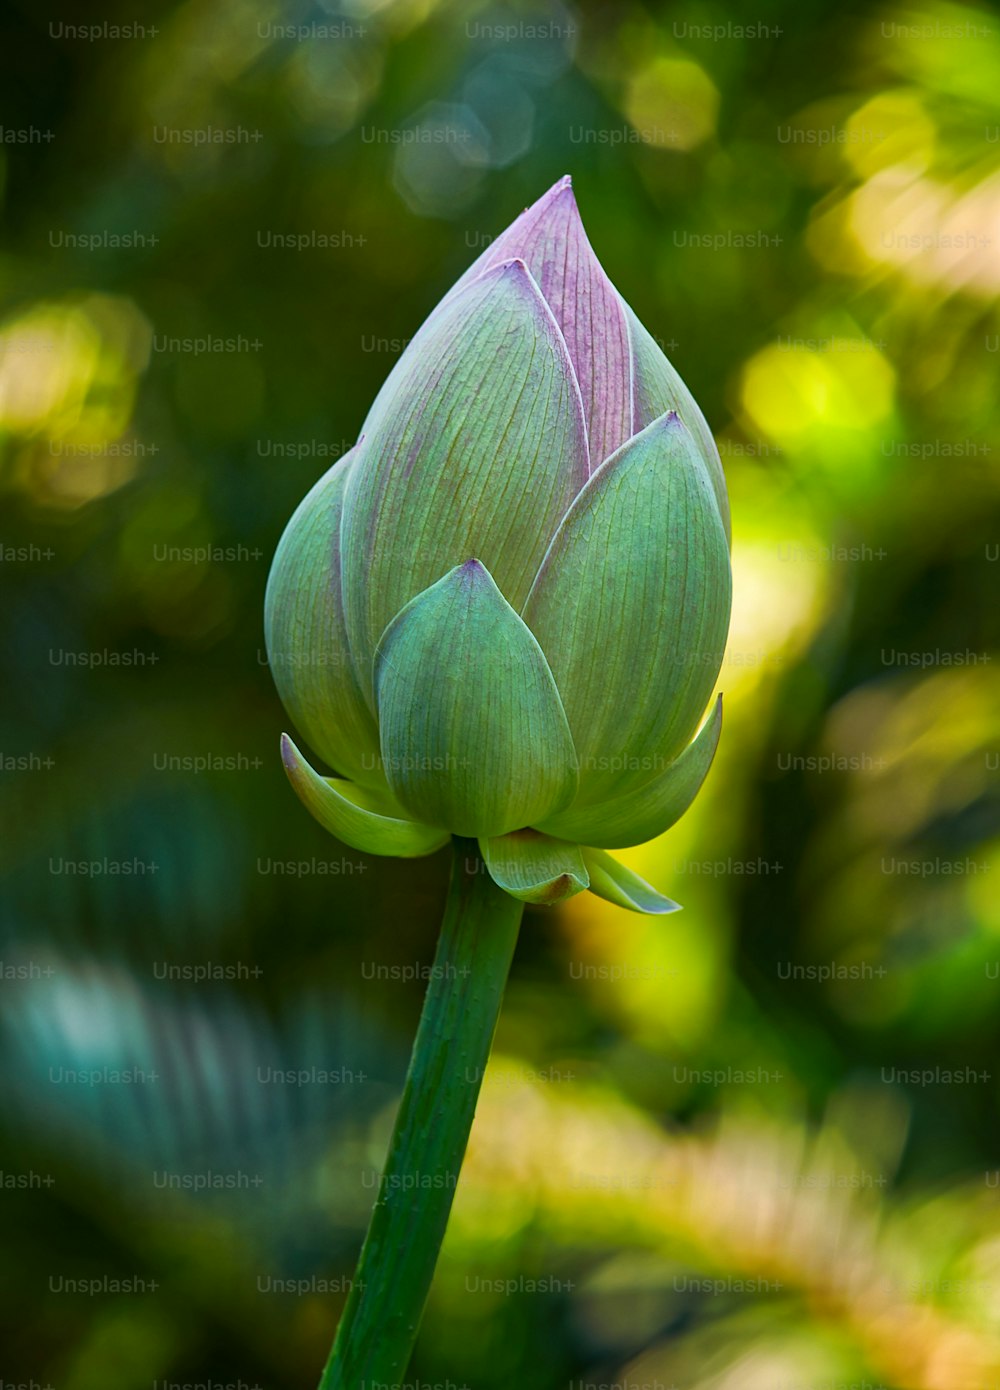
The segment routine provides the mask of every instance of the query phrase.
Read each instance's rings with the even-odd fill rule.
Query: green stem
[[[497,887],[489,876],[475,842],[456,838],[450,887],[439,942],[382,1181],[349,1296],[319,1390],[368,1390],[372,1385],[401,1382],[411,1354],[442,1243],[490,1049],[524,906]]]

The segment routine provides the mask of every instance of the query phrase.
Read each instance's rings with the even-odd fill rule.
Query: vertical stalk
[[[437,950],[383,1176],[350,1293],[319,1390],[368,1390],[375,1384],[401,1382],[415,1342],[446,1226],[496,1025],[524,906],[497,887],[490,878],[475,841],[456,838],[450,887]]]

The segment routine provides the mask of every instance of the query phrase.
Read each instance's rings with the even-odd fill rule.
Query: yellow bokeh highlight
[[[848,139],[844,147],[844,156],[857,174],[865,178],[902,162],[923,170],[931,166],[935,157],[937,129],[918,93],[902,89],[879,93],[856,110],[844,123]],[[864,138],[868,132],[876,132],[880,138],[874,141]]]
[[[938,96],[995,109],[997,98],[997,73],[1000,69],[1000,31],[989,9],[946,3],[936,0],[925,0],[919,4],[909,4],[875,15],[864,43],[872,60]]]
[[[743,369],[740,396],[743,407],[757,427],[773,438],[795,440],[817,426],[859,430],[869,429],[892,414],[896,373],[876,344],[865,339],[833,335],[768,345],[752,357]]]
[[[692,60],[658,57],[637,71],[629,82],[625,102],[626,115],[644,143],[684,151],[693,149],[708,139],[715,131],[720,100],[718,90],[704,69]]]
[[[70,509],[116,490],[133,476],[142,451],[124,439],[131,419],[138,379],[148,360],[151,333],[147,322],[130,300],[93,294],[78,300],[36,304],[0,326],[0,435],[10,437],[8,480],[43,505]]]
[[[903,163],[877,173],[850,197],[849,231],[870,261],[893,267],[917,283],[994,297],[1000,289],[1000,173],[992,174],[963,193],[934,178],[921,176],[917,166]]]
[[[7,431],[26,434],[45,427],[56,429],[77,425],[98,366],[100,354],[99,334],[85,315],[42,305],[17,320],[8,323],[0,334],[0,427]]]

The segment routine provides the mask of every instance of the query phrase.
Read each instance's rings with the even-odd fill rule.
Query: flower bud
[[[354,449],[317,483],[289,522],[275,555],[265,603],[268,652],[281,698],[301,733],[338,775],[320,777],[285,736],[282,753],[291,783],[312,813],[341,840],[363,851],[407,857],[430,853],[454,834],[478,839],[488,869],[501,888],[530,902],[552,902],[586,888],[637,911],[671,911],[675,906],[604,852],[658,836],[688,808],[707,774],[721,731],[721,696],[699,729],[722,662],[730,614],[729,513],[720,459],[704,418],[677,373],[611,284],[589,246],[567,177],[500,235],[431,313],[379,391]]]

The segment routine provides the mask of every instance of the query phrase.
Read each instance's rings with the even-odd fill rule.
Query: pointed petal
[[[701,449],[716,498],[727,538],[731,540],[730,511],[724,473],[716,444],[703,414],[691,393],[676,370],[631,309],[624,305],[629,327],[633,355],[635,428],[638,432],[668,411],[676,411]]]
[[[582,853],[590,878],[590,890],[597,895],[617,905],[639,913],[651,915],[664,915],[682,909],[680,905],[662,895],[638,875],[614,859],[603,850],[584,847]]]
[[[579,383],[587,418],[592,470],[633,434],[631,346],[623,303],[591,247],[579,214],[569,176],[565,176],[500,234],[459,281],[456,288],[466,285],[498,262],[517,256],[526,263],[563,332]]]
[[[318,754],[339,772],[364,785],[386,787],[381,769],[377,726],[363,698],[348,647],[341,599],[340,524],[345,484],[356,453],[353,449],[318,481],[297,508],[281,537],[269,575],[265,600],[265,635],[268,658],[279,696],[295,724]]]
[[[586,889],[589,881],[580,846],[566,841],[554,839],[531,829],[522,829],[502,836],[480,839],[480,848],[491,876],[496,883],[510,895],[525,902],[547,905],[566,899]]]
[[[384,768],[394,793],[415,817],[468,837],[503,835],[552,814],[572,801],[576,785],[575,752],[558,692],[537,641],[503,597],[484,565],[474,559],[456,568],[409,603],[390,624],[380,643],[374,666]]]
[[[442,846],[449,838],[446,831],[412,821],[388,794],[368,790],[341,779],[322,777],[305,761],[289,737],[282,735],[282,757],[287,775],[300,800],[320,824],[344,843],[362,852],[380,855],[408,858],[426,856]]]
[[[574,807],[542,823],[539,828],[549,834],[605,848],[622,848],[643,843],[665,832],[688,810],[705,780],[719,742],[722,720],[722,698],[720,694],[711,713],[694,740],[673,763],[642,786],[592,807],[579,809]]]
[[[388,623],[408,601],[470,555],[479,555],[510,602],[520,608],[558,522],[587,476],[585,431],[579,394],[561,335],[524,264],[512,261],[484,275],[440,310],[428,332],[421,335],[421,348],[397,366],[372,409],[347,491],[343,528],[345,614],[351,646],[368,699],[372,699],[370,663],[377,642]]]
[[[590,807],[643,785],[653,772],[675,760],[698,726],[721,664],[728,625],[731,591],[728,549],[715,501],[700,453],[678,418],[668,414],[635,437],[592,476],[557,531],[522,614],[544,651],[561,696],[579,758],[580,776],[579,807]]]

